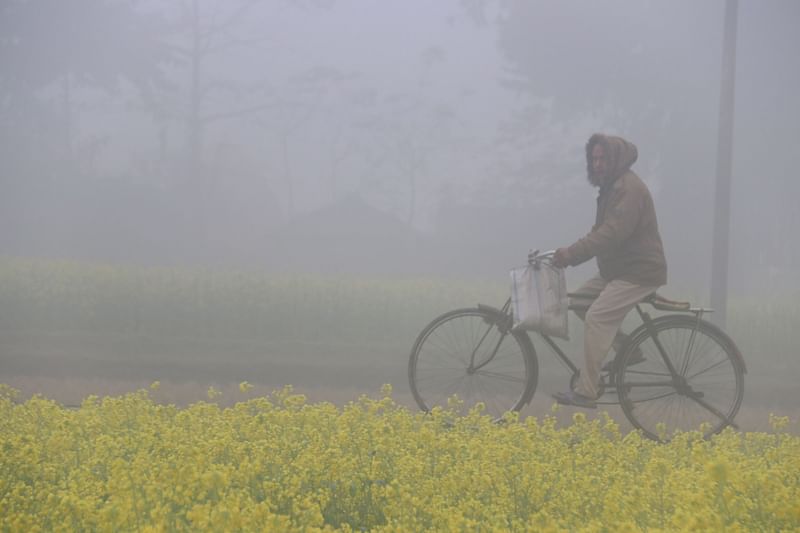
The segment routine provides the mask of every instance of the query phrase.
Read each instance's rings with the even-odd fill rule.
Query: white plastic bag
[[[514,329],[533,330],[551,336],[568,339],[568,301],[564,268],[557,268],[545,261],[540,261],[532,265],[516,268],[510,271],[512,286],[512,305],[514,316]]]

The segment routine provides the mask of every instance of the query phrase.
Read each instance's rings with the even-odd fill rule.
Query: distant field
[[[0,261],[0,329],[101,334],[138,335],[151,338],[234,339],[336,343],[406,341],[432,316],[456,306],[473,305],[479,301],[503,304],[507,287],[482,283],[428,279],[364,279],[343,276],[326,278],[310,276],[268,274],[263,272],[141,268],[66,262],[51,262],[5,259]]]
[[[30,393],[34,384],[58,380],[69,389],[52,397],[79,403],[85,384],[100,381],[140,383],[158,379],[176,384],[173,389],[186,390],[185,383],[237,383],[244,379],[271,387],[291,383],[303,389],[345,390],[350,398],[353,391],[377,390],[382,383],[392,383],[401,391],[405,386],[407,357],[417,333],[431,318],[449,309],[487,302],[503,305],[506,287],[475,282],[416,279],[363,279],[352,277],[278,276],[262,272],[122,267],[87,263],[0,259],[0,366],[4,377],[13,378],[23,393]],[[198,399],[187,393],[181,399],[188,402]]]
[[[408,352],[418,332],[433,317],[451,308],[472,306],[479,302],[502,305],[508,288],[502,283],[430,279],[372,279],[271,274],[257,271],[148,268],[6,258],[0,260],[0,381],[11,383],[28,395],[38,391],[66,402],[79,402],[84,395],[105,390],[117,394],[157,379],[174,385],[167,390],[182,391],[170,399],[189,403],[201,397],[210,382],[224,388],[246,379],[267,389],[290,383],[321,401],[320,390],[333,397],[351,397],[358,392],[374,392],[384,383],[391,383],[402,399],[407,390],[406,367]],[[743,351],[748,367],[743,413],[751,412],[762,428],[769,412],[789,415],[795,421],[800,415],[800,359],[797,348],[800,337],[800,303],[788,297],[755,301],[732,300],[728,330]],[[569,376],[538,342],[541,369],[536,408],[547,409],[549,393],[564,388]],[[581,327],[573,320],[570,353],[580,353]],[[626,329],[637,325],[629,316]]]

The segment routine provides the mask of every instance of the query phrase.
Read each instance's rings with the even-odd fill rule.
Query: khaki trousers
[[[626,315],[637,303],[656,290],[659,286],[642,286],[620,280],[607,281],[597,274],[581,286],[575,293],[596,298],[587,309],[576,309],[575,313],[585,322],[584,347],[585,360],[576,389],[578,393],[590,398],[597,398],[600,379],[600,370]],[[581,298],[577,297],[571,301],[580,306]]]

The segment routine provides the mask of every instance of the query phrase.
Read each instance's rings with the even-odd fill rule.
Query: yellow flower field
[[[313,531],[318,530],[425,531],[658,531],[662,530],[753,531],[800,530],[800,438],[781,432],[784,419],[773,419],[773,434],[726,432],[707,442],[696,433],[680,434],[668,444],[656,444],[634,433],[622,435],[612,420],[588,421],[578,414],[569,427],[558,427],[554,418],[517,420],[513,415],[498,424],[474,411],[464,418],[442,410],[426,415],[394,404],[387,387],[382,399],[361,398],[342,408],[326,403],[310,404],[287,388],[267,398],[254,398],[224,409],[213,403],[199,402],[184,408],[158,404],[143,390],[121,397],[87,398],[79,409],[67,409],[41,396],[15,403],[13,391],[5,387],[0,395],[0,531]],[[250,386],[242,384],[243,397]]]

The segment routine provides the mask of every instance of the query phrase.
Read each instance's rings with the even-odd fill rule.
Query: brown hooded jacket
[[[597,212],[595,224],[590,232],[569,247],[567,255],[570,265],[578,265],[596,256],[600,275],[609,282],[617,279],[645,286],[659,286],[667,283],[667,268],[657,222],[653,200],[645,184],[630,168],[637,159],[638,153],[635,145],[619,137],[594,134],[586,144],[587,170],[591,174],[592,148],[599,143],[604,147],[609,171],[605,182],[600,187],[597,202]]]

